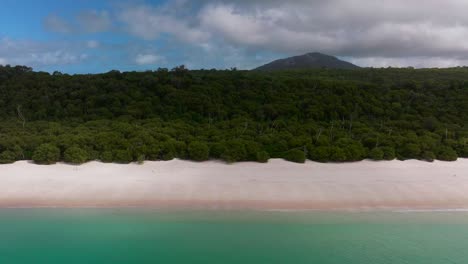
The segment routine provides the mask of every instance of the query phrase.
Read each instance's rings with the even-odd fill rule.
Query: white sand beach
[[[246,162],[228,165],[217,161],[211,161],[199,163],[179,160],[151,162],[146,162],[142,165],[134,164],[124,165],[93,162],[78,166],[63,164],[43,166],[24,161],[6,165],[0,165],[0,207],[115,207],[138,206],[161,208],[214,209],[313,209],[321,210],[348,209],[366,210],[407,209],[453,209],[468,208],[468,159],[460,159],[455,162],[436,161],[432,163],[413,160],[405,161],[366,161],[338,164],[324,164],[309,161],[305,164],[297,164],[275,159],[266,164]]]

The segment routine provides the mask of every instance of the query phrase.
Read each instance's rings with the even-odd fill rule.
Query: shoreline
[[[245,210],[298,211],[302,210],[329,211],[441,211],[445,210],[460,211],[468,210],[468,159],[460,159],[454,162],[436,161],[432,163],[414,160],[402,161],[364,161],[349,163],[320,163],[308,161],[304,164],[293,163],[278,159],[274,159],[267,163],[242,162],[228,165],[217,161],[197,162],[177,160],[167,161],[149,161],[142,164],[110,164],[91,162],[78,166],[60,163],[53,165],[38,165],[25,161],[0,166],[0,208],[144,208],[190,210]]]

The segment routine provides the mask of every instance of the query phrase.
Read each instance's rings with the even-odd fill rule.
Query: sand
[[[146,162],[142,165],[134,164],[124,165],[93,162],[78,166],[63,164],[43,166],[22,161],[7,165],[0,165],[0,207],[130,207],[137,206],[161,208],[192,209],[263,209],[361,210],[414,209],[468,209],[468,159],[460,159],[455,162],[446,162],[438,161],[431,163],[412,160],[406,161],[364,161],[352,163],[330,164],[311,162],[304,164],[297,164],[275,159],[265,164],[246,162],[229,165],[221,162],[211,161],[199,163],[181,160]]]

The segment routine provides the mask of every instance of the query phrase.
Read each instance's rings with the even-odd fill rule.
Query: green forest
[[[408,159],[453,161],[460,157],[468,157],[468,68],[432,69],[399,68],[338,70],[324,69],[267,72],[231,70],[188,70],[182,66],[172,69],[161,69],[143,72],[126,72],[112,71],[101,74],[71,75],[59,73],[36,72],[25,66],[0,66],[0,163],[11,163],[18,160],[32,160],[39,164],[52,164],[59,161],[78,164],[93,160],[122,163],[141,162],[148,160],[170,160],[175,158],[199,161],[218,159],[228,162],[249,161],[267,162],[272,157],[302,163],[307,159],[322,162],[343,162],[367,159],[377,160]]]

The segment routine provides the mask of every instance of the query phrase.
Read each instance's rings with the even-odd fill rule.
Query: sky
[[[0,65],[27,65],[38,71],[58,71],[70,73],[97,73],[111,70],[130,71],[154,70],[160,67],[167,68],[184,65],[190,69],[227,69],[234,67],[241,69],[250,69],[275,59],[312,52],[320,52],[337,56],[363,67],[448,67],[468,65],[468,1],[464,0],[285,0],[152,0],[1,0],[0,11]]]

